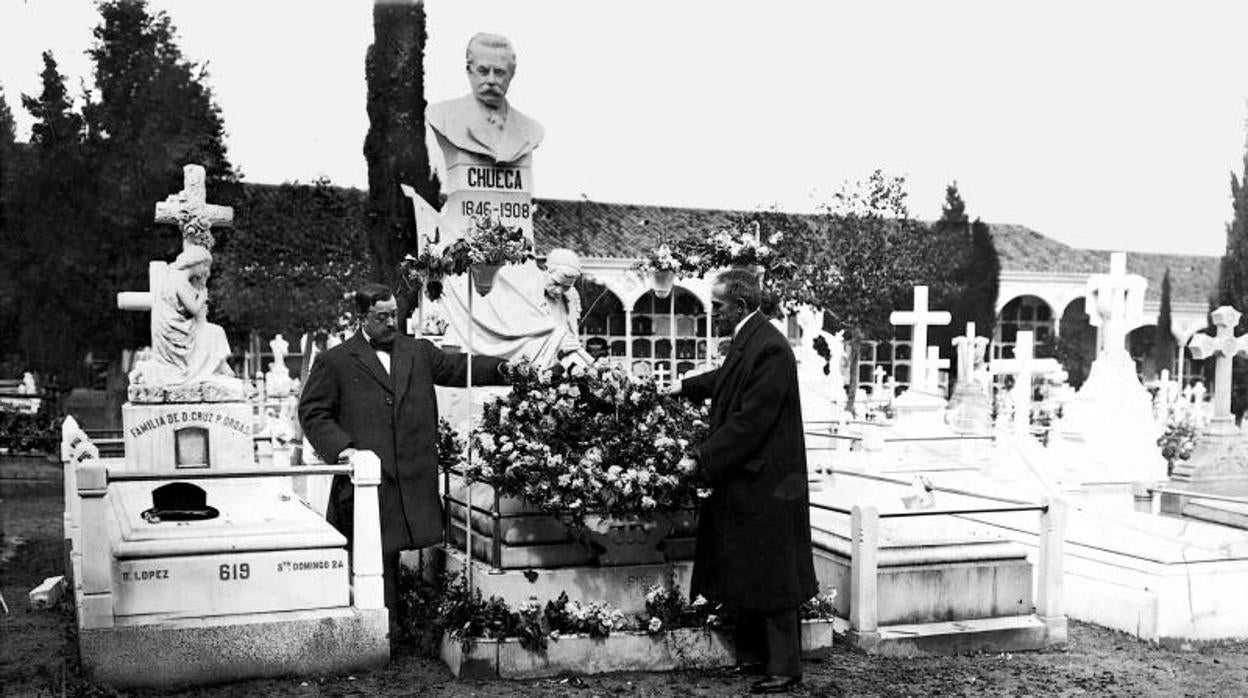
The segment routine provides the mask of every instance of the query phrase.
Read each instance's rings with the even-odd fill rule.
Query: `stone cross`
[[[1213,323],[1217,329],[1214,337],[1204,333],[1196,333],[1188,344],[1194,359],[1201,359],[1216,356],[1214,392],[1214,413],[1213,420],[1223,426],[1228,422],[1234,422],[1230,410],[1233,357],[1241,355],[1248,355],[1248,334],[1238,337],[1234,336],[1234,328],[1240,320],[1241,313],[1230,306],[1221,306],[1210,314]]]
[[[927,375],[926,361],[927,357],[927,328],[932,325],[948,325],[951,321],[951,314],[946,311],[932,311],[928,309],[928,287],[924,285],[916,285],[913,291],[913,311],[895,311],[890,314],[890,323],[896,326],[912,326],[912,351],[911,384],[917,386]]]
[[[989,339],[975,335],[976,327],[974,322],[968,322],[966,326],[966,335],[954,337],[951,342],[957,348],[958,374],[958,382],[968,384],[975,382],[973,376],[976,363],[980,362],[989,343]]]
[[[1122,359],[1129,357],[1126,348],[1127,328],[1143,314],[1144,293],[1148,282],[1144,277],[1126,272],[1126,255],[1120,251],[1110,255],[1110,270],[1108,274],[1095,274],[1088,278],[1085,303],[1091,324],[1100,328],[1099,349],[1101,353]]]
[[[161,261],[151,261],[149,265],[149,274],[148,291],[134,291],[118,292],[117,297],[117,306],[120,310],[131,311],[148,312],[150,321],[149,332],[149,342],[151,346],[155,347],[156,317],[151,312],[156,298],[159,294],[168,272],[168,263]]]
[[[178,223],[183,233],[183,247],[193,243],[211,249],[213,241],[210,231],[211,227],[232,225],[234,211],[231,207],[206,204],[205,172],[203,167],[198,165],[185,165],[184,170],[184,188],[182,192],[170,196],[163,202],[158,202],[155,207],[155,219],[157,223]],[[161,261],[151,261],[149,265],[149,275],[148,291],[130,292],[118,292],[117,297],[117,307],[122,310],[151,312],[168,272],[168,263]],[[156,319],[153,314],[150,318],[149,342],[155,346]]]
[[[1015,386],[1012,395],[1015,407],[1014,424],[1016,432],[1025,433],[1029,431],[1030,410],[1032,399],[1032,376],[1051,374],[1063,370],[1059,362],[1053,358],[1034,358],[1034,334],[1030,331],[1018,331],[1014,348],[1014,359],[997,359],[990,364],[991,372],[996,375],[1015,375]]]
[[[939,390],[939,373],[941,369],[948,369],[950,365],[950,361],[940,357],[940,352],[939,347],[933,346],[927,348],[926,368],[927,372],[923,379],[923,388],[928,391],[933,393]]]
[[[211,250],[213,246],[212,228],[233,226],[233,207],[210,204],[206,201],[205,169],[200,165],[189,164],[184,166],[184,187],[181,192],[171,195],[155,205],[155,222],[177,224],[182,232],[184,245],[195,244]]]

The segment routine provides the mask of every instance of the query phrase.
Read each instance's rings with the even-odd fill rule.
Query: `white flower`
[[[691,603],[691,606],[696,608],[704,605],[708,603],[707,599],[703,595],[699,594]]]
[[[480,432],[478,435],[478,443],[481,450],[486,453],[493,452],[496,448],[496,446],[493,435],[487,432]]]
[[[662,620],[656,617],[652,617],[649,622],[648,627],[648,631],[651,633],[656,633],[660,631],[662,627]]]
[[[647,510],[656,508],[657,504],[656,500],[649,496],[643,496],[641,500],[642,508]]]

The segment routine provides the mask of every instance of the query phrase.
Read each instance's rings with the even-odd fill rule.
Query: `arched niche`
[[[998,316],[992,343],[992,358],[1012,358],[1018,331],[1033,331],[1037,356],[1051,355],[1056,342],[1057,322],[1052,307],[1043,298],[1033,295],[1020,295],[1006,302]]]

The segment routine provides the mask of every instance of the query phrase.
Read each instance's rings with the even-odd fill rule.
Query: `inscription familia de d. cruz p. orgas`
[[[129,428],[129,434],[133,437],[137,438],[147,433],[165,428],[172,429],[177,429],[189,426],[199,426],[204,427],[215,426],[233,431],[248,437],[252,436],[252,430],[249,425],[229,415],[218,412],[205,411],[192,408],[181,411],[171,411],[153,416]]]

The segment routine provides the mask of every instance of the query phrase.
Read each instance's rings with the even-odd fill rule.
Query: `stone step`
[[[1193,498],[1183,509],[1182,513],[1184,517],[1241,529],[1248,529],[1248,504],[1200,499]]]
[[[945,622],[880,626],[877,633],[846,633],[846,642],[851,646],[872,654],[902,657],[930,655],[947,655],[980,652],[997,653],[1043,649],[1048,645],[1049,628],[1035,615],[1016,616]]]

